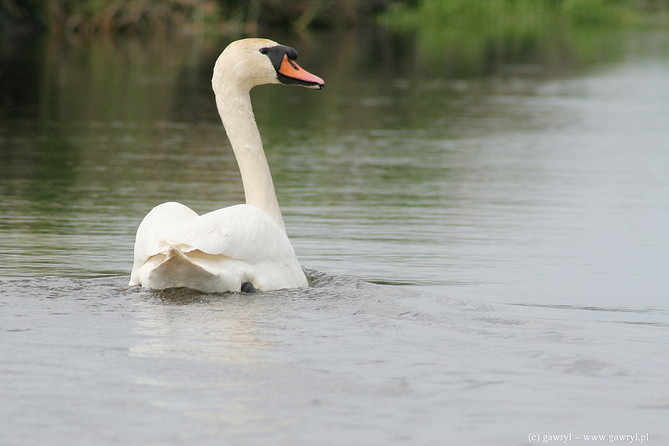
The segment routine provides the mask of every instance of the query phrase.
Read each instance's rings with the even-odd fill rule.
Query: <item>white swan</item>
[[[129,284],[156,289],[184,287],[210,292],[269,290],[307,286],[307,280],[287,236],[258,129],[255,121],[250,98],[250,90],[256,85],[285,83],[320,90],[324,85],[323,80],[299,67],[295,62],[298,53],[293,49],[270,40],[253,38],[234,41],[222,52],[215,64],[212,80],[218,110],[230,141],[240,170],[247,203],[217,210],[200,216],[185,205],[173,202],[160,204],[149,212],[138,227],[134,249],[134,263]]]

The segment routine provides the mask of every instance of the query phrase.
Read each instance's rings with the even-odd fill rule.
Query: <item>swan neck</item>
[[[257,207],[268,213],[279,225],[285,232],[285,226],[278,202],[269,166],[264,152],[261,137],[255,119],[250,98],[250,91],[231,88],[226,88],[221,91],[216,91],[216,99],[218,110],[236,158],[239,168],[245,193],[246,203]]]

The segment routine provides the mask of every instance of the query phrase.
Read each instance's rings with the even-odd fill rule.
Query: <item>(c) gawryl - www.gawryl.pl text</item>
[[[547,444],[551,443],[564,444],[574,441],[587,442],[598,442],[612,444],[616,443],[637,444],[643,444],[649,441],[649,433],[617,434],[584,434],[576,435],[572,433],[558,434],[551,434],[529,433],[527,439],[532,444]]]

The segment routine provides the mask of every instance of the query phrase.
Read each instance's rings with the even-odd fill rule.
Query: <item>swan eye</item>
[[[262,48],[258,51],[262,54],[267,54],[268,50],[268,48],[264,47],[266,48]]]

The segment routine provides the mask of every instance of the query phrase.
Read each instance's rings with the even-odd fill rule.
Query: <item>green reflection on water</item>
[[[35,42],[8,42],[2,55],[3,76],[0,89],[0,187],[3,242],[23,266],[2,265],[8,276],[27,270],[36,262],[51,262],[54,273],[71,273],[75,263],[77,274],[110,271],[125,273],[129,267],[134,229],[147,210],[161,201],[179,200],[202,212],[244,200],[236,166],[216,111],[209,81],[213,64],[228,38],[195,36],[145,41],[130,39],[59,42],[48,38]],[[564,76],[616,60],[624,32],[586,32],[551,27],[539,34],[517,36],[508,41],[475,30],[444,29],[407,34],[375,28],[275,38],[299,49],[302,66],[326,79],[327,87],[323,92],[276,86],[259,87],[252,96],[280,198],[289,220],[355,212],[382,207],[383,214],[369,212],[369,220],[414,218],[404,210],[413,206],[441,207],[453,202],[459,179],[470,174],[471,167],[445,141],[469,136],[470,124],[483,116],[501,116],[498,130],[522,117],[508,103],[489,101],[490,93],[506,88],[532,94],[536,79]],[[82,253],[66,267],[58,265],[60,248]],[[30,245],[56,251],[52,257],[31,254]],[[34,234],[49,234],[51,238],[34,238]],[[71,237],[63,244],[58,237]]]

